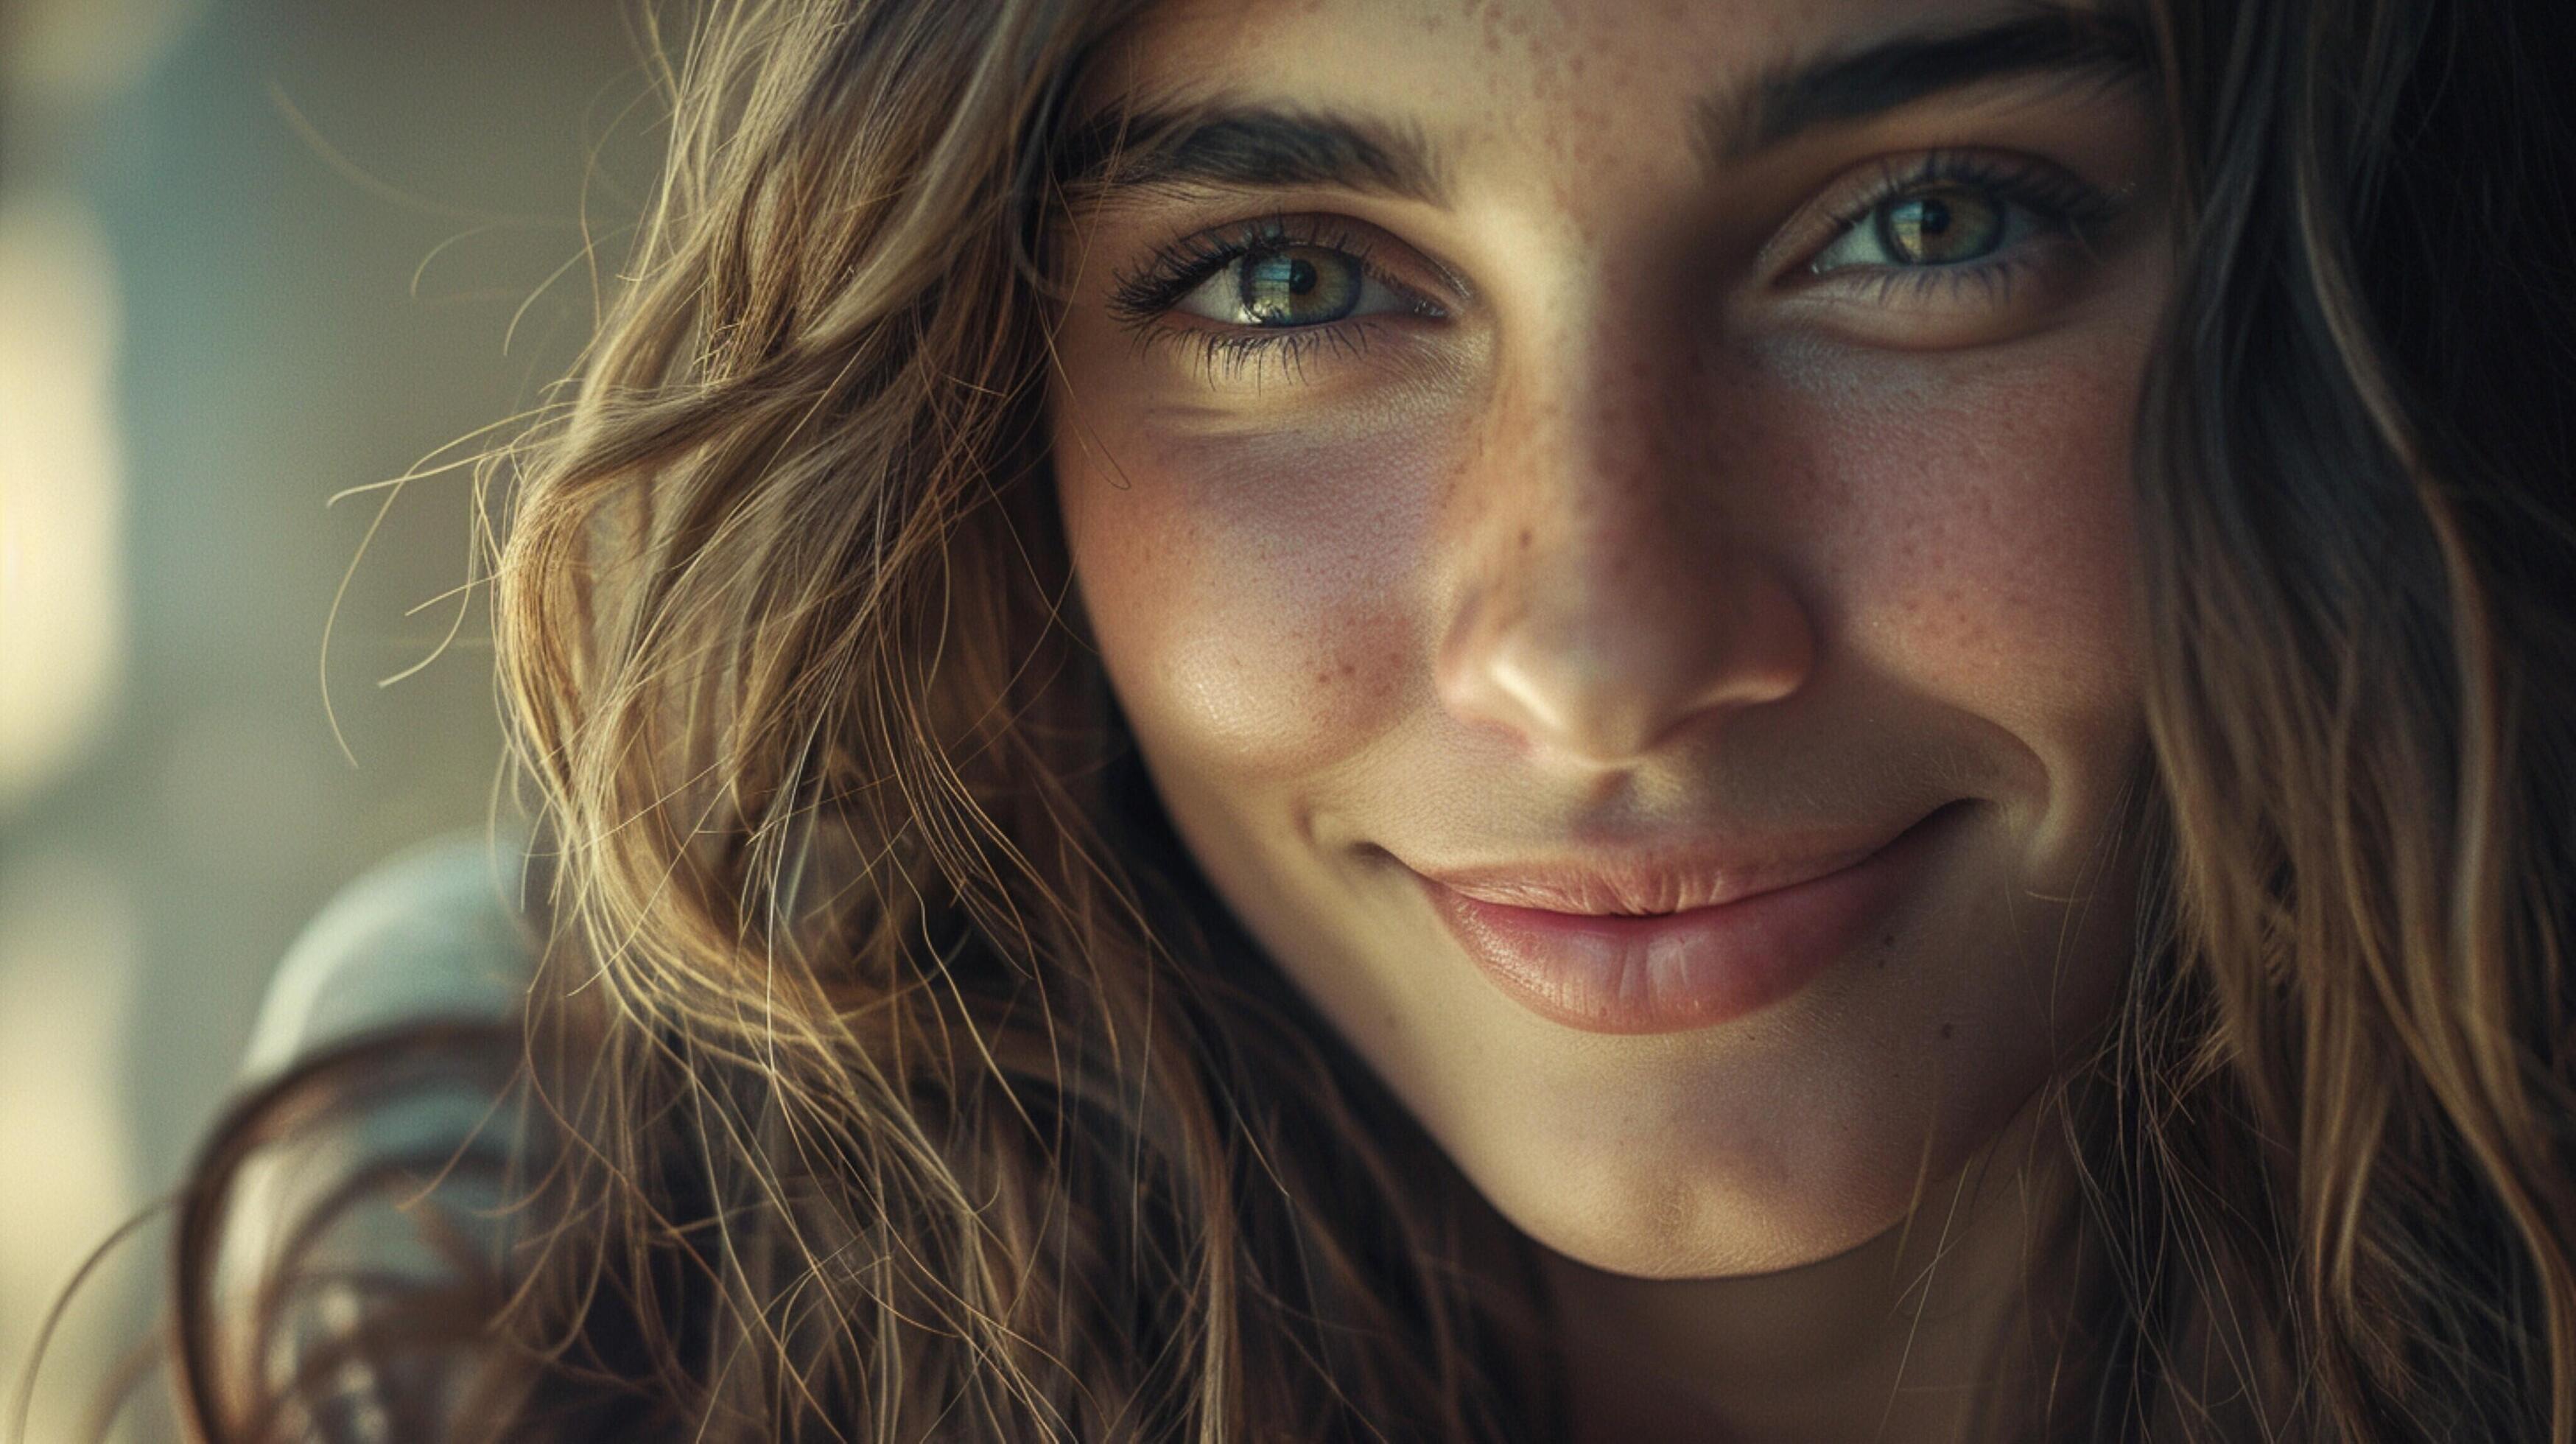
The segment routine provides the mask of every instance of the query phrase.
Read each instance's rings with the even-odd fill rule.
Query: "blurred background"
[[[305,920],[345,881],[413,842],[486,825],[500,758],[486,615],[469,579],[471,473],[444,471],[390,491],[374,488],[535,403],[575,357],[594,310],[584,214],[604,273],[618,265],[656,141],[632,7],[609,0],[0,0],[0,1380],[20,1381],[39,1320],[95,1244],[167,1194],[232,1083],[266,977]],[[117,1361],[147,1334],[158,1301],[168,1230],[147,1224],[76,1297],[35,1381],[30,1441],[71,1440]],[[168,1437],[149,1390],[112,1437]]]

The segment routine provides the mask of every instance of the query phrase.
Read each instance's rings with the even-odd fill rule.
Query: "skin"
[[[1765,1],[1167,4],[1105,69],[1122,86],[1391,118],[1437,148],[1445,193],[1434,202],[1324,186],[1155,188],[1080,213],[1053,406],[1057,482],[1084,615],[1170,816],[1216,891],[1500,1212],[1540,1245],[1573,1354],[1577,1422],[1588,1437],[1965,1438],[1968,1402],[2019,1382],[2020,1358],[2057,1328],[2037,1243],[2066,1198],[2047,1089],[2105,1015],[2128,961],[2134,867],[2118,824],[2146,754],[2131,660],[2130,412],[2167,282],[2150,107],[2140,94],[2043,78],[1993,82],[1715,161],[1693,131],[1699,98],[1775,63],[1998,14],[1993,4]],[[1884,926],[1790,997],[1721,1025],[1628,1036],[1575,1030],[1512,1001],[1469,961],[1408,868],[1578,858],[1588,843],[1902,826],[1962,798],[1973,804]],[[2084,245],[2042,236],[2019,251],[2010,286],[1889,287],[1884,269],[1809,270],[1882,170],[1942,147],[2041,163],[2126,202]],[[1176,240],[1268,216],[1312,218],[1438,312],[1369,315],[1299,354],[1210,358],[1219,318],[1122,315],[1117,290]]]

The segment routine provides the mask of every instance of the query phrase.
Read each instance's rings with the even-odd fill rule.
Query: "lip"
[[[1416,875],[1451,934],[1501,992],[1550,1020],[1592,1033],[1660,1033],[1714,1026],[1748,1015],[1797,992],[1860,941],[1898,902],[1971,805],[1962,800],[1938,808],[1878,845],[1833,842],[1791,860],[1599,869],[1477,869]]]

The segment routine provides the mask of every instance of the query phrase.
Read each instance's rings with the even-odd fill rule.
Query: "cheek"
[[[1422,594],[1428,465],[1388,436],[1318,438],[1289,425],[1264,434],[1150,436],[1139,430],[1074,444],[1071,426],[1059,428],[1058,477],[1068,541],[1084,608],[1113,684],[1140,735],[1157,740],[1158,760],[1248,783],[1295,778],[1350,756],[1392,725],[1408,704],[1409,666],[1421,647],[1413,598]]]
[[[1819,589],[1843,613],[1836,626],[1853,647],[1913,682],[2026,736],[2047,733],[2093,711],[2125,712],[2131,691],[2129,614],[2133,540],[2129,458],[2136,371],[2122,349],[2044,349],[2014,361],[1846,381],[1828,404],[1812,397],[1794,406],[1812,483],[1791,489],[1800,534],[1826,540],[1814,562],[1831,572]]]

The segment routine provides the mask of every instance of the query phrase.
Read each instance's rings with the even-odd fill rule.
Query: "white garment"
[[[459,1068],[453,1078],[432,1076],[349,1109],[252,1158],[237,1177],[219,1251],[219,1288],[234,1301],[247,1299],[293,1255],[298,1287],[281,1331],[265,1340],[273,1376],[298,1373],[312,1345],[356,1328],[368,1308],[369,1281],[451,1276],[456,1262],[421,1231],[432,1215],[449,1248],[469,1239],[496,1251],[507,1202],[492,1169],[461,1167],[465,1157],[506,1155],[518,1135],[519,1113],[494,1091],[490,1069]],[[518,901],[525,845],[476,835],[436,839],[377,866],[336,894],[291,946],[271,979],[241,1068],[244,1087],[262,1085],[335,1045],[407,1023],[509,1020],[523,1004],[539,952],[539,933]],[[353,1360],[337,1364],[305,1398],[308,1436],[334,1444],[389,1444],[403,1412],[388,1401],[452,1400],[451,1381],[434,1372],[385,1370]],[[391,1160],[400,1172],[355,1209],[333,1209],[330,1228],[299,1250],[291,1242],[344,1185]]]
[[[382,1027],[440,1018],[502,1019],[523,1001],[540,945],[523,893],[525,845],[517,838],[491,839],[476,834],[447,836],[415,847],[365,873],[335,896],[290,946],[269,983],[242,1067],[244,1081],[259,1081],[330,1044]]]

